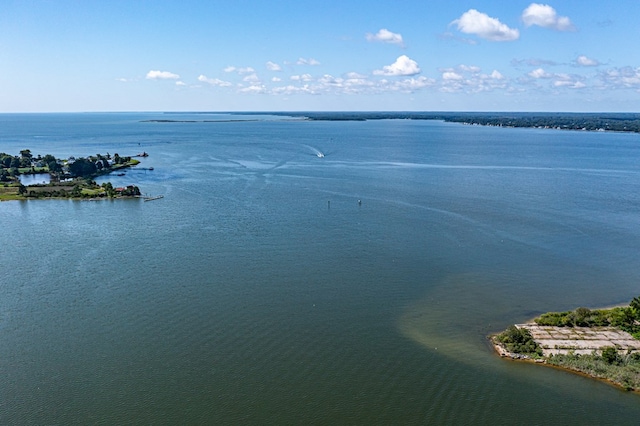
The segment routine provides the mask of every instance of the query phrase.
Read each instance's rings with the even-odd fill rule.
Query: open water
[[[0,203],[0,424],[638,424],[640,397],[597,381],[545,367],[504,361],[494,354],[485,336],[545,311],[624,304],[640,293],[640,135],[481,127],[430,121],[313,122],[267,116],[146,114],[64,114],[0,115],[0,150],[17,156],[21,148],[57,157],[149,153],[138,168],[108,178],[115,186],[135,184],[146,194],[165,196],[157,201],[126,200],[100,201],[42,200]],[[147,119],[221,120],[217,122],[149,123]]]

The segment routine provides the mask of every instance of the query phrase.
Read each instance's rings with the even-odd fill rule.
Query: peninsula
[[[511,359],[531,361],[568,370],[609,382],[627,390],[640,391],[640,297],[636,297],[626,306],[594,310],[582,307],[567,312],[549,312],[538,317],[529,323],[512,325],[500,334],[489,336],[496,350],[501,356]]]
[[[123,198],[140,196],[140,189],[134,185],[116,188],[109,182],[98,185],[94,179],[98,176],[116,172],[121,175],[124,169],[138,165],[140,161],[129,156],[109,155],[111,154],[75,158],[59,159],[50,154],[34,156],[29,149],[20,151],[20,155],[12,155],[0,152],[0,201],[52,198],[90,199]],[[49,183],[25,185],[20,180],[20,175],[43,175],[48,177]],[[149,154],[144,153],[137,156],[145,157]]]

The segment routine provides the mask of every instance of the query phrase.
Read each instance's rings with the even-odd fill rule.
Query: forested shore
[[[566,130],[599,131],[610,131],[640,133],[640,113],[541,113],[511,112],[498,112],[492,113],[486,112],[306,112],[302,113],[286,113],[292,116],[303,116],[310,120],[351,121],[377,120],[388,119],[437,120],[466,124],[503,127],[548,128]]]

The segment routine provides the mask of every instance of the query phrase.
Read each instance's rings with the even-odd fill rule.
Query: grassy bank
[[[637,349],[637,345],[632,345],[625,349],[619,345],[620,341],[604,340],[599,348],[593,350],[588,354],[577,354],[580,340],[575,340],[575,345],[562,353],[549,354],[549,350],[545,349],[547,356],[543,355],[543,348],[525,327],[533,328],[531,323],[516,327],[514,324],[501,333],[490,337],[497,351],[503,356],[515,359],[536,360],[537,362],[575,372],[612,383],[627,390],[640,391],[640,353]],[[592,310],[582,307],[571,311],[546,313],[534,319],[535,324],[558,331],[576,328],[572,333],[587,329],[599,330],[603,328],[622,330],[629,341],[634,342],[630,335],[637,340],[640,336],[640,298],[635,297],[629,305],[607,309]],[[544,340],[546,346],[550,341]]]
[[[634,391],[640,390],[640,354],[636,353],[619,354],[613,347],[603,349],[601,355],[595,354],[586,355],[566,354],[560,354],[549,356],[545,361],[547,364],[582,373],[595,378],[606,380],[627,390]]]

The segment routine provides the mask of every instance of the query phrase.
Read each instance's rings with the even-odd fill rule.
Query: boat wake
[[[308,148],[319,158],[324,158],[325,156],[325,154],[317,148],[314,147],[309,145],[303,145]]]

